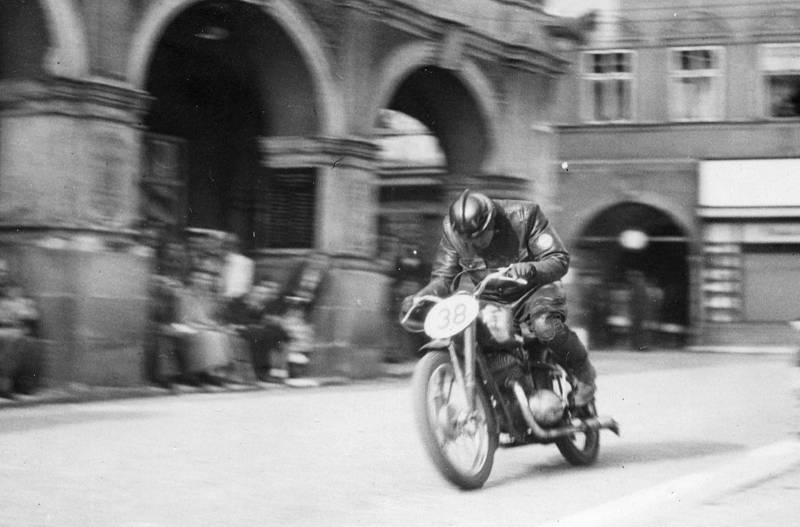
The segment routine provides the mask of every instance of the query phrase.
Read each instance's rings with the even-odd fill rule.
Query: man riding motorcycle
[[[578,380],[573,404],[578,407],[588,405],[594,398],[596,372],[589,359],[586,348],[574,332],[566,324],[566,298],[560,279],[568,271],[569,255],[558,235],[536,203],[519,200],[493,200],[483,194],[466,189],[450,206],[448,215],[443,221],[443,230],[429,284],[414,295],[407,296],[403,301],[401,312],[405,313],[412,307],[413,297],[430,294],[440,296],[448,294],[451,283],[458,273],[464,270],[476,272],[469,275],[479,281],[486,273],[485,269],[507,267],[509,277],[526,279],[527,286],[497,292],[497,300],[508,302],[520,301],[514,311],[514,318],[526,337],[523,344],[531,351],[540,340],[550,348],[559,364]]]

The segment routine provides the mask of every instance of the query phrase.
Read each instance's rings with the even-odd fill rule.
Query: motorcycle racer
[[[495,292],[496,299],[503,302],[519,301],[514,310],[514,319],[519,326],[551,349],[557,361],[566,371],[577,379],[574,403],[577,408],[594,401],[596,372],[589,359],[586,348],[575,333],[566,324],[566,296],[560,280],[568,270],[570,257],[559,236],[537,204],[521,200],[493,200],[483,194],[465,189],[451,205],[443,222],[442,233],[429,283],[414,295],[410,295],[403,300],[401,313],[406,313],[412,306],[414,297],[430,294],[440,296],[447,294],[453,281],[460,272],[467,271],[472,279],[480,280],[490,268],[507,267],[509,276],[527,280],[527,286]],[[536,345],[535,340],[525,338],[525,347],[530,348]]]

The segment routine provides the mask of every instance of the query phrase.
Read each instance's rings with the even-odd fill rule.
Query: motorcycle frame
[[[441,340],[429,343],[419,349],[422,354],[435,350],[447,350],[453,367],[456,382],[463,391],[470,413],[474,408],[475,389],[483,389],[498,408],[496,424],[498,434],[503,429],[508,430],[514,442],[500,445],[504,447],[518,446],[534,443],[548,443],[553,441],[542,441],[537,439],[518,427],[513,416],[511,405],[502,394],[500,387],[491,373],[485,356],[475,337],[477,318],[470,326],[459,334],[446,341]],[[460,354],[455,339],[462,339],[463,346]],[[530,371],[525,372],[530,375]]]

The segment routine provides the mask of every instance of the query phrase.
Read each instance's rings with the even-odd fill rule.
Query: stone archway
[[[441,216],[452,194],[463,185],[472,184],[491,171],[494,164],[497,135],[494,120],[498,114],[491,84],[478,67],[464,56],[454,64],[442,65],[440,49],[433,43],[414,42],[398,48],[385,59],[379,73],[376,95],[372,102],[375,117],[396,114],[402,115],[406,121],[418,123],[415,132],[408,133],[388,129],[383,122],[374,127],[380,141],[385,141],[384,133],[396,141],[409,141],[409,147],[397,149],[405,154],[398,159],[384,159],[380,173],[379,234],[381,255],[393,263],[394,284],[390,295],[392,307],[398,305],[403,296],[414,293],[427,281],[441,231]],[[397,340],[406,343],[395,350],[400,356],[410,355],[420,343],[398,329]]]
[[[342,133],[345,123],[344,111],[341,95],[336,87],[329,65],[328,55],[318,35],[303,13],[289,0],[277,0],[265,3],[242,0],[227,0],[223,3],[247,5],[259,10],[283,29],[286,35],[293,43],[305,66],[309,69],[310,79],[313,84],[313,98],[320,120],[320,133],[326,135]],[[142,18],[139,26],[133,34],[130,54],[127,63],[127,78],[130,84],[138,89],[144,89],[147,83],[150,65],[159,39],[169,24],[182,12],[208,0],[155,0]]]
[[[465,59],[458,69],[448,69],[437,66],[439,59],[436,44],[426,42],[414,42],[401,47],[396,50],[384,60],[379,72],[377,87],[371,108],[371,114],[377,118],[379,111],[384,108],[393,109],[398,93],[416,72],[427,70],[435,73],[438,77],[448,79],[450,87],[456,87],[460,91],[461,103],[467,103],[469,110],[469,118],[482,128],[481,141],[485,142],[484,151],[478,167],[471,167],[472,173],[492,171],[497,150],[495,142],[499,136],[495,119],[499,114],[493,89],[491,83],[477,65]],[[425,115],[409,114],[429,126]],[[442,143],[445,130],[434,131]],[[430,90],[431,95],[444,87],[439,87]],[[448,165],[453,166],[452,161],[448,158]],[[442,113],[446,115],[447,108]]]
[[[425,270],[432,259],[432,252],[438,238],[440,215],[452,190],[465,184],[466,180],[488,173],[495,153],[495,128],[493,119],[497,114],[491,85],[476,65],[465,59],[457,70],[437,65],[438,58],[434,44],[417,42],[401,47],[388,57],[381,68],[376,96],[372,102],[376,124],[383,112],[398,113],[419,123],[436,144],[435,148],[443,154],[443,160],[434,165],[410,158],[392,162],[381,178],[381,214],[379,227],[382,253],[392,253],[388,245],[407,248],[412,247],[422,256]],[[407,149],[411,151],[422,146],[415,145]]]
[[[607,324],[611,331],[629,331],[628,325],[642,316],[652,336],[651,341],[659,342],[658,337],[672,344],[682,341],[691,322],[690,258],[692,245],[689,230],[678,222],[671,214],[657,207],[639,202],[626,201],[616,203],[596,212],[583,225],[575,243],[575,251],[580,268],[582,291],[581,296],[586,302],[591,333],[600,334],[600,325]]]
[[[155,99],[145,122],[149,131],[149,140],[158,144],[152,150],[173,150],[184,163],[173,177],[186,183],[185,203],[174,206],[186,214],[172,223],[236,233],[246,250],[265,248],[314,248],[317,170],[313,167],[282,167],[278,172],[263,164],[262,144],[266,138],[279,143],[322,135],[332,127],[332,114],[308,102],[317,100],[319,80],[304,59],[304,52],[283,25],[257,5],[233,0],[206,0],[198,2],[181,2],[185,9],[179,12],[169,11],[169,23],[160,25],[153,21],[150,26],[163,28],[153,46],[143,86]],[[133,69],[134,80],[140,75]]]

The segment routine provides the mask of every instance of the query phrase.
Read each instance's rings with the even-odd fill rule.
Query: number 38
[[[460,325],[464,323],[466,319],[467,311],[465,304],[457,304],[451,309],[445,308],[440,310],[439,315],[439,320],[438,329],[445,329],[452,325]]]

